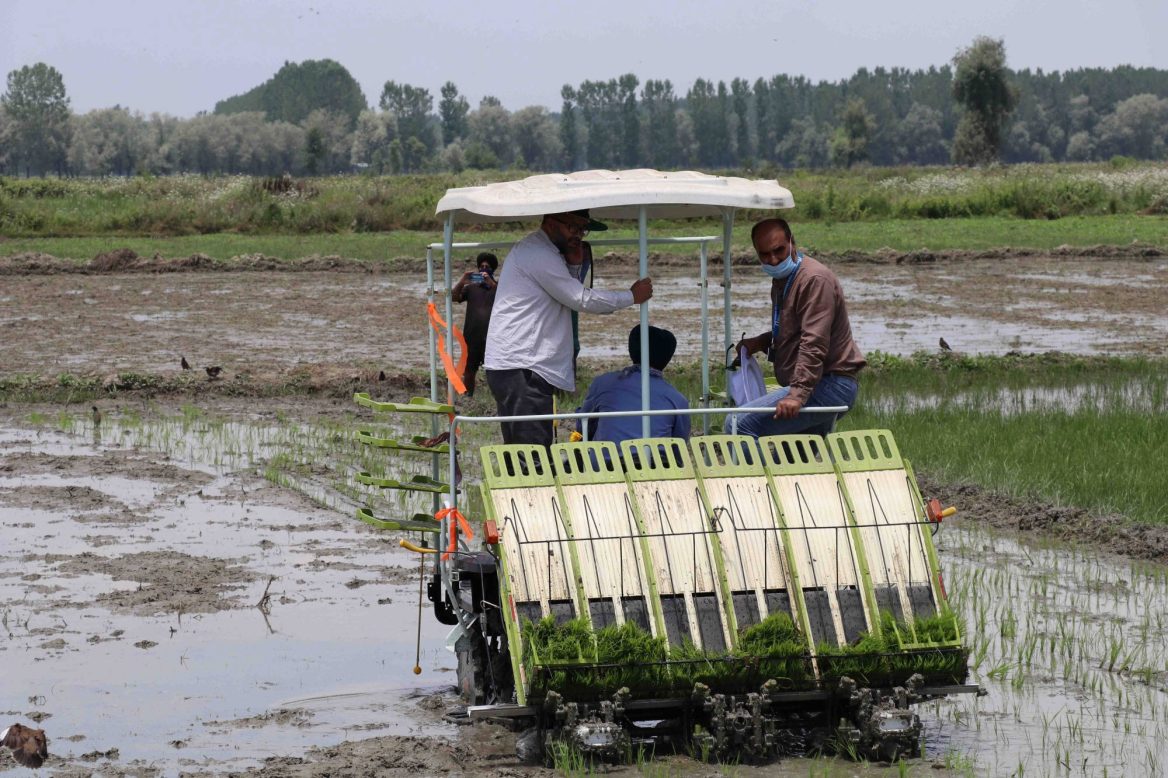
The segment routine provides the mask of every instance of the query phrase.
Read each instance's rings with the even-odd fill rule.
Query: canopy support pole
[[[701,398],[702,408],[708,408],[710,401],[709,352],[708,279],[708,245],[705,241],[700,246],[700,284],[701,306],[701,349],[702,391]],[[709,416],[704,414],[702,418],[703,428],[703,434],[709,434]]]
[[[427,326],[430,375],[430,401],[438,403],[438,377],[437,366],[438,362],[436,338],[434,327]],[[427,247],[426,254],[427,286],[427,298],[428,304],[433,304],[435,295],[434,280],[434,264],[433,251],[432,247]],[[439,455],[435,454],[431,456],[432,470],[431,477],[436,481],[440,480],[440,466]],[[431,416],[431,437],[437,436],[440,431],[437,416]],[[435,493],[432,497],[432,513],[436,514],[440,507],[440,497]]]
[[[444,280],[446,292],[445,305],[447,350],[452,364],[457,364],[454,360],[453,313],[452,286],[452,252],[454,221],[454,212],[450,212],[447,216],[444,226],[443,238],[444,260]],[[449,507],[457,507],[457,487],[455,483],[456,465],[456,442],[453,429],[448,441],[449,451],[449,482],[450,486]],[[447,378],[447,401],[453,405],[455,395],[451,377]]]
[[[640,304],[641,383],[641,410],[651,410],[650,394],[649,339],[649,300]],[[639,248],[639,278],[646,278],[648,274],[647,211],[645,206],[641,205],[638,212]],[[647,416],[642,416],[642,437],[646,438],[650,437],[651,427],[651,419]]]
[[[732,241],[732,234],[734,219],[734,209],[726,209],[723,213],[723,286],[724,321],[724,345],[723,356],[727,355],[734,343],[732,339],[731,287]]]

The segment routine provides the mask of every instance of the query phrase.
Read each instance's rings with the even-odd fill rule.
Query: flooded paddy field
[[[221,365],[227,378],[277,376],[299,368],[351,370],[355,364],[402,369],[427,365],[424,271],[389,274],[354,272],[232,272],[7,274],[0,289],[0,372],[42,374],[178,371],[180,355],[196,366]],[[1168,355],[1168,322],[1163,314],[1168,292],[1168,260],[1161,258],[1012,257],[895,265],[856,261],[832,263],[844,286],[858,342],[864,350],[903,354],[936,349],[942,336],[959,352],[1001,354],[1008,351]],[[652,320],[678,333],[678,360],[701,355],[700,294],[697,272],[674,262],[654,272],[656,295],[651,304]],[[750,266],[733,266],[731,339],[765,330],[769,320],[768,278]],[[638,321],[636,309],[605,316],[584,316],[581,330],[583,360],[624,359],[627,330]],[[712,268],[709,295],[711,349],[720,350],[723,339],[723,290],[720,268]],[[627,288],[636,277],[634,264],[598,259],[598,288]]]
[[[134,394],[99,399],[100,425],[85,405],[6,404],[0,410],[0,724],[37,722],[50,736],[48,770],[61,775],[535,775],[554,773],[515,761],[514,734],[498,727],[454,724],[454,658],[426,602],[418,639],[418,557],[398,547],[399,535],[370,529],[353,518],[353,507],[372,498],[379,513],[401,515],[429,508],[428,498],[371,496],[351,478],[355,471],[386,472],[387,462],[354,442],[353,432],[381,424],[349,401],[298,397],[251,401],[222,394],[145,399]],[[679,755],[611,771],[623,775],[859,776],[880,775],[1157,775],[1168,770],[1168,535],[1148,530],[1134,542],[1064,546],[1051,540],[1050,508],[930,476],[928,461],[915,461],[925,494],[960,508],[936,536],[942,567],[971,648],[971,682],[986,688],[985,697],[953,697],[917,707],[925,725],[925,758],[901,765],[866,765],[825,759],[790,759],[763,767],[703,764]],[[357,371],[419,367],[425,364],[424,279],[418,274],[198,273],[12,275],[0,287],[0,374],[178,373],[181,353],[198,367],[221,363],[226,387],[239,376],[275,379],[302,368],[343,376]],[[966,352],[1047,351],[1154,355],[1168,353],[1168,261],[1034,257],[913,265],[838,263],[862,348],[899,353],[935,348],[938,336]],[[682,358],[699,354],[696,278],[673,265],[657,275],[653,317],[678,331]],[[619,358],[635,312],[583,319],[584,360],[595,363]],[[736,266],[733,337],[766,327],[766,280]],[[1044,401],[1071,408],[1099,401],[1089,386],[1003,395],[1007,413],[1025,414]],[[721,279],[710,288],[711,343],[721,343]],[[597,286],[628,286],[635,273],[625,264],[602,270]],[[937,399],[926,392],[900,399],[899,408],[930,409]],[[495,435],[487,426],[468,432],[468,443]],[[1085,523],[1066,538],[1095,541]],[[23,773],[0,751],[0,772]],[[489,398],[475,398],[469,411],[490,412]],[[465,457],[466,477],[475,480],[474,457]],[[393,400],[413,390],[382,387]],[[1146,411],[1164,413],[1157,394]],[[407,467],[428,474],[420,459]]]
[[[422,608],[420,675],[413,675],[418,624],[418,558],[397,547],[397,534],[374,531],[352,518],[352,507],[365,498],[350,477],[369,457],[349,433],[371,421],[344,402],[283,400],[263,408],[225,399],[217,412],[197,412],[189,406],[133,405],[109,407],[96,431],[90,414],[7,408],[0,419],[0,594],[3,598],[0,660],[9,671],[0,685],[0,717],[35,720],[50,734],[51,767],[65,774],[142,775],[197,774],[328,775],[343,767],[362,773],[544,774],[514,760],[514,734],[492,726],[459,727],[444,717],[455,706],[453,656],[444,649],[445,630]],[[1155,775],[1164,767],[1164,743],[1168,741],[1168,567],[1088,548],[1054,545],[1039,534],[999,528],[1026,507],[974,499],[967,488],[924,481],[925,492],[963,509],[936,537],[952,601],[965,623],[972,676],[988,695],[952,697],[917,707],[925,726],[925,758],[902,766],[857,765],[834,760],[790,759],[765,767],[705,766],[680,755],[620,771],[630,775],[877,775],[908,768],[917,775]],[[390,515],[426,508],[424,496],[378,506]]]

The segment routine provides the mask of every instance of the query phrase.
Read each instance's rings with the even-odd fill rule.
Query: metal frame
[[[718,236],[652,237],[648,235],[648,206],[637,206],[638,234],[636,238],[605,238],[589,241],[593,246],[637,245],[639,278],[648,276],[648,246],[653,245],[699,245],[702,361],[702,407],[685,410],[650,411],[649,389],[650,385],[648,336],[649,301],[640,304],[641,344],[641,385],[642,407],[641,411],[556,414],[505,417],[513,421],[534,421],[629,416],[642,416],[642,437],[650,437],[650,416],[683,414],[702,416],[703,432],[708,432],[710,413],[733,415],[732,430],[737,433],[737,415],[743,413],[771,413],[769,408],[711,408],[708,291],[708,247]],[[444,308],[448,356],[453,362],[454,356],[452,285],[454,250],[509,248],[519,241],[453,242],[456,210],[445,213],[442,242],[429,244],[426,249],[428,303],[434,303],[436,295],[434,251],[441,250],[443,262]],[[721,207],[723,272],[723,356],[733,346],[731,319],[732,275],[732,237],[735,207]],[[449,493],[444,496],[434,493],[432,507],[435,514],[443,507],[454,508],[459,506],[456,481],[457,431],[461,423],[498,423],[504,416],[476,417],[451,414],[448,428],[449,442],[447,457]],[[428,333],[430,372],[430,401],[441,404],[436,332],[430,326]],[[451,600],[457,601],[449,583],[452,562],[435,555],[435,567]],[[433,455],[431,478],[440,481],[440,452]],[[807,412],[842,413],[849,409],[843,406],[803,410]],[[474,616],[458,610],[460,622],[465,629],[473,623]],[[455,394],[452,383],[448,378],[445,401],[452,406]],[[448,537],[451,517],[443,518],[439,538]],[[431,435],[439,434],[440,421],[436,412],[431,421]],[[460,551],[470,552],[460,537]]]

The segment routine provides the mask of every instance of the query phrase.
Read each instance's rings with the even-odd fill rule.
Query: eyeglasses
[[[583,237],[589,234],[587,223],[583,224],[566,220],[557,216],[551,216],[552,219],[564,226],[568,229],[570,233]]]

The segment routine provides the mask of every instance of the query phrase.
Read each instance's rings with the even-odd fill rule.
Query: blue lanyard
[[[772,356],[777,343],[780,331],[780,326],[781,310],[790,289],[803,259],[803,255],[799,254],[796,262],[796,266],[787,279],[782,293],[779,300],[773,305],[772,316],[772,335],[771,348],[767,356]]]

